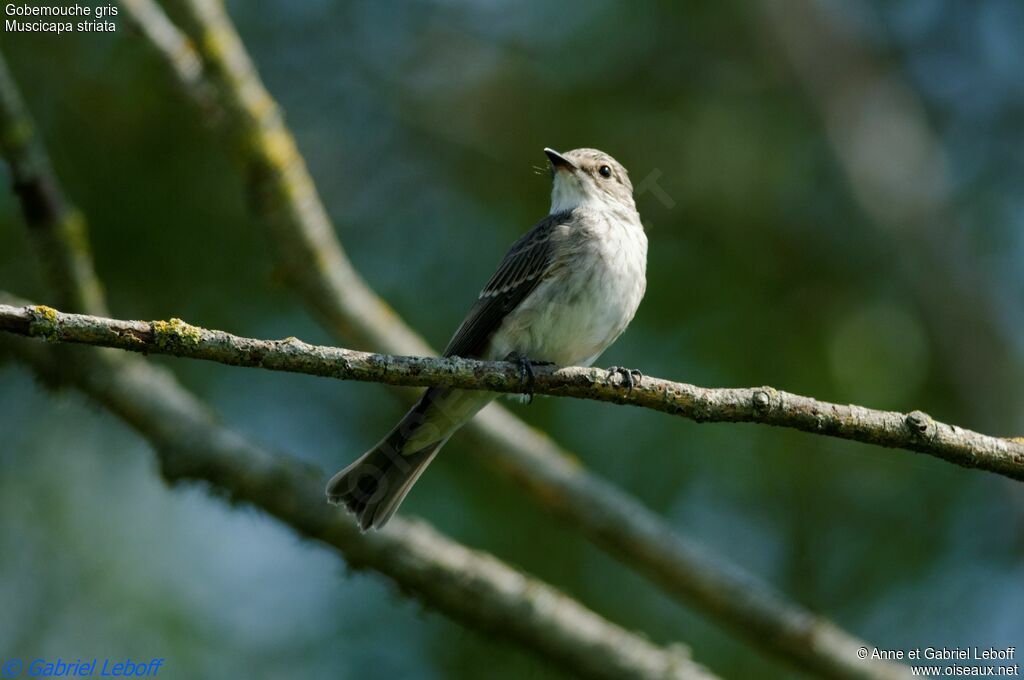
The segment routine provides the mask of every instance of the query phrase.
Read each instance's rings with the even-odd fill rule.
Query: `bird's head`
[[[553,180],[551,213],[566,211],[582,206],[591,206],[599,209],[619,207],[636,210],[632,194],[633,188],[625,168],[611,156],[599,150],[586,148],[560,153],[550,148],[544,148],[545,153],[551,162]]]

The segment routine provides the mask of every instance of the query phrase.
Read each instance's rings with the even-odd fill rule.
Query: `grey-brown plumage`
[[[551,213],[512,245],[447,346],[443,356],[494,359],[515,355],[562,365],[589,365],[626,329],[644,293],[647,241],[632,198],[632,187],[625,169],[607,154],[593,149],[579,149],[563,154],[544,149],[552,163],[553,184]],[[496,397],[495,393],[431,387],[393,430],[372,449],[333,477],[327,487],[328,499],[352,511],[362,529],[380,528],[387,522],[419,476],[453,432]]]

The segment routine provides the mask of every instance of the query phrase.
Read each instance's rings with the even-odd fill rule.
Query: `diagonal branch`
[[[933,420],[919,410],[907,414],[830,403],[765,387],[747,388],[707,388],[644,376],[627,387],[618,373],[595,368],[537,366],[532,392],[638,406],[702,422],[751,422],[787,427],[813,433],[926,453],[963,466],[979,468],[1024,481],[1024,443],[981,434]],[[532,389],[521,381],[518,364],[454,358],[428,358],[380,355],[333,347],[310,345],[293,338],[280,341],[251,339],[189,325],[180,320],[146,322],[117,320],[59,312],[47,307],[15,307],[0,304],[0,330],[60,342],[78,343],[213,361],[226,364],[393,385],[410,386],[440,385],[505,393],[523,393]]]
[[[121,0],[127,15],[134,25],[145,37],[172,69],[179,84],[185,88],[192,98],[211,114],[216,113],[214,106],[214,94],[203,73],[203,64],[194,45],[173,23],[155,0]]]
[[[582,535],[683,602],[724,623],[762,649],[818,673],[842,678],[887,677],[900,672],[885,664],[865,666],[856,659],[857,649],[865,644],[822,617],[789,600],[756,577],[731,564],[673,526],[619,488],[580,467],[577,457],[497,404],[481,412],[466,428],[482,445],[471,449],[530,495],[535,502],[580,531]],[[214,0],[188,0],[178,5],[205,66],[204,71],[225,112],[223,128],[232,132],[243,159],[254,178],[260,182],[273,250],[288,281],[322,323],[340,340],[396,354],[429,355],[430,347],[363,281],[340,245],[303,159],[273,97],[267,91],[222,4]],[[145,22],[146,16],[134,15],[135,21]]]
[[[53,171],[46,151],[39,139],[4,60],[0,54],[0,152],[10,168],[13,189],[18,198],[33,246],[40,259],[46,280],[60,304],[69,309],[103,315],[108,313],[101,284],[94,271],[85,218],[66,198]]]
[[[351,338],[368,347],[392,347],[396,345],[414,349],[409,353],[430,354],[429,345],[400,319],[390,306],[373,292],[356,270],[335,235],[333,226],[304,160],[277,104],[258,77],[254,66],[220,0],[183,0],[178,7],[202,60],[209,87],[219,95],[217,102],[224,111],[224,130],[228,131],[242,156],[255,195],[264,213],[280,269],[289,285],[300,293],[320,322],[334,334]],[[148,23],[149,17],[134,12],[135,2],[125,6],[139,25]],[[360,321],[365,317],[376,320],[371,325]]]

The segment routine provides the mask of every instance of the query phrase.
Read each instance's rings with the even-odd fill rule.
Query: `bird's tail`
[[[328,498],[331,503],[343,505],[354,514],[361,529],[379,529],[389,520],[411,488],[446,440],[440,440],[411,455],[404,455],[388,443],[390,436],[333,477],[327,487]]]
[[[356,518],[362,530],[382,528],[394,513],[419,477],[454,431],[495,396],[481,392],[472,393],[444,388],[430,388],[395,428],[374,447],[350,465],[333,476],[327,486],[326,493],[331,503],[345,506]]]

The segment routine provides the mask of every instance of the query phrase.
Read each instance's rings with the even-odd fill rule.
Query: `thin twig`
[[[518,364],[454,358],[430,358],[381,355],[333,347],[307,344],[292,337],[286,340],[258,340],[193,326],[175,318],[170,321],[126,321],[59,312],[47,307],[13,307],[0,304],[0,330],[60,342],[78,343],[149,353],[208,360],[231,365],[254,367],[350,380],[405,386],[445,385],[459,388],[507,393],[535,393],[633,405],[702,422],[752,422],[792,428],[808,432],[925,453],[967,467],[976,467],[1024,481],[1024,444],[1013,440],[989,436],[936,421],[920,411],[901,413],[826,402],[765,387],[743,388],[707,388],[645,376],[627,386],[619,373],[596,368],[536,366],[531,386],[523,384]]]
[[[471,448],[486,463],[509,477],[536,502],[632,569],[645,575],[669,594],[723,622],[763,650],[781,656],[802,667],[834,678],[898,677],[905,671],[886,664],[864,665],[855,656],[865,643],[787,598],[756,577],[731,564],[673,526],[619,488],[579,466],[578,458],[497,404],[479,414],[465,429],[481,444]],[[286,278],[323,324],[340,340],[394,354],[429,356],[431,348],[361,279],[339,243],[304,162],[274,100],[264,86],[221,3],[211,0],[190,0],[181,4],[189,31],[201,53],[212,86],[226,112],[224,128],[234,133],[245,162],[262,186],[271,241]]]

